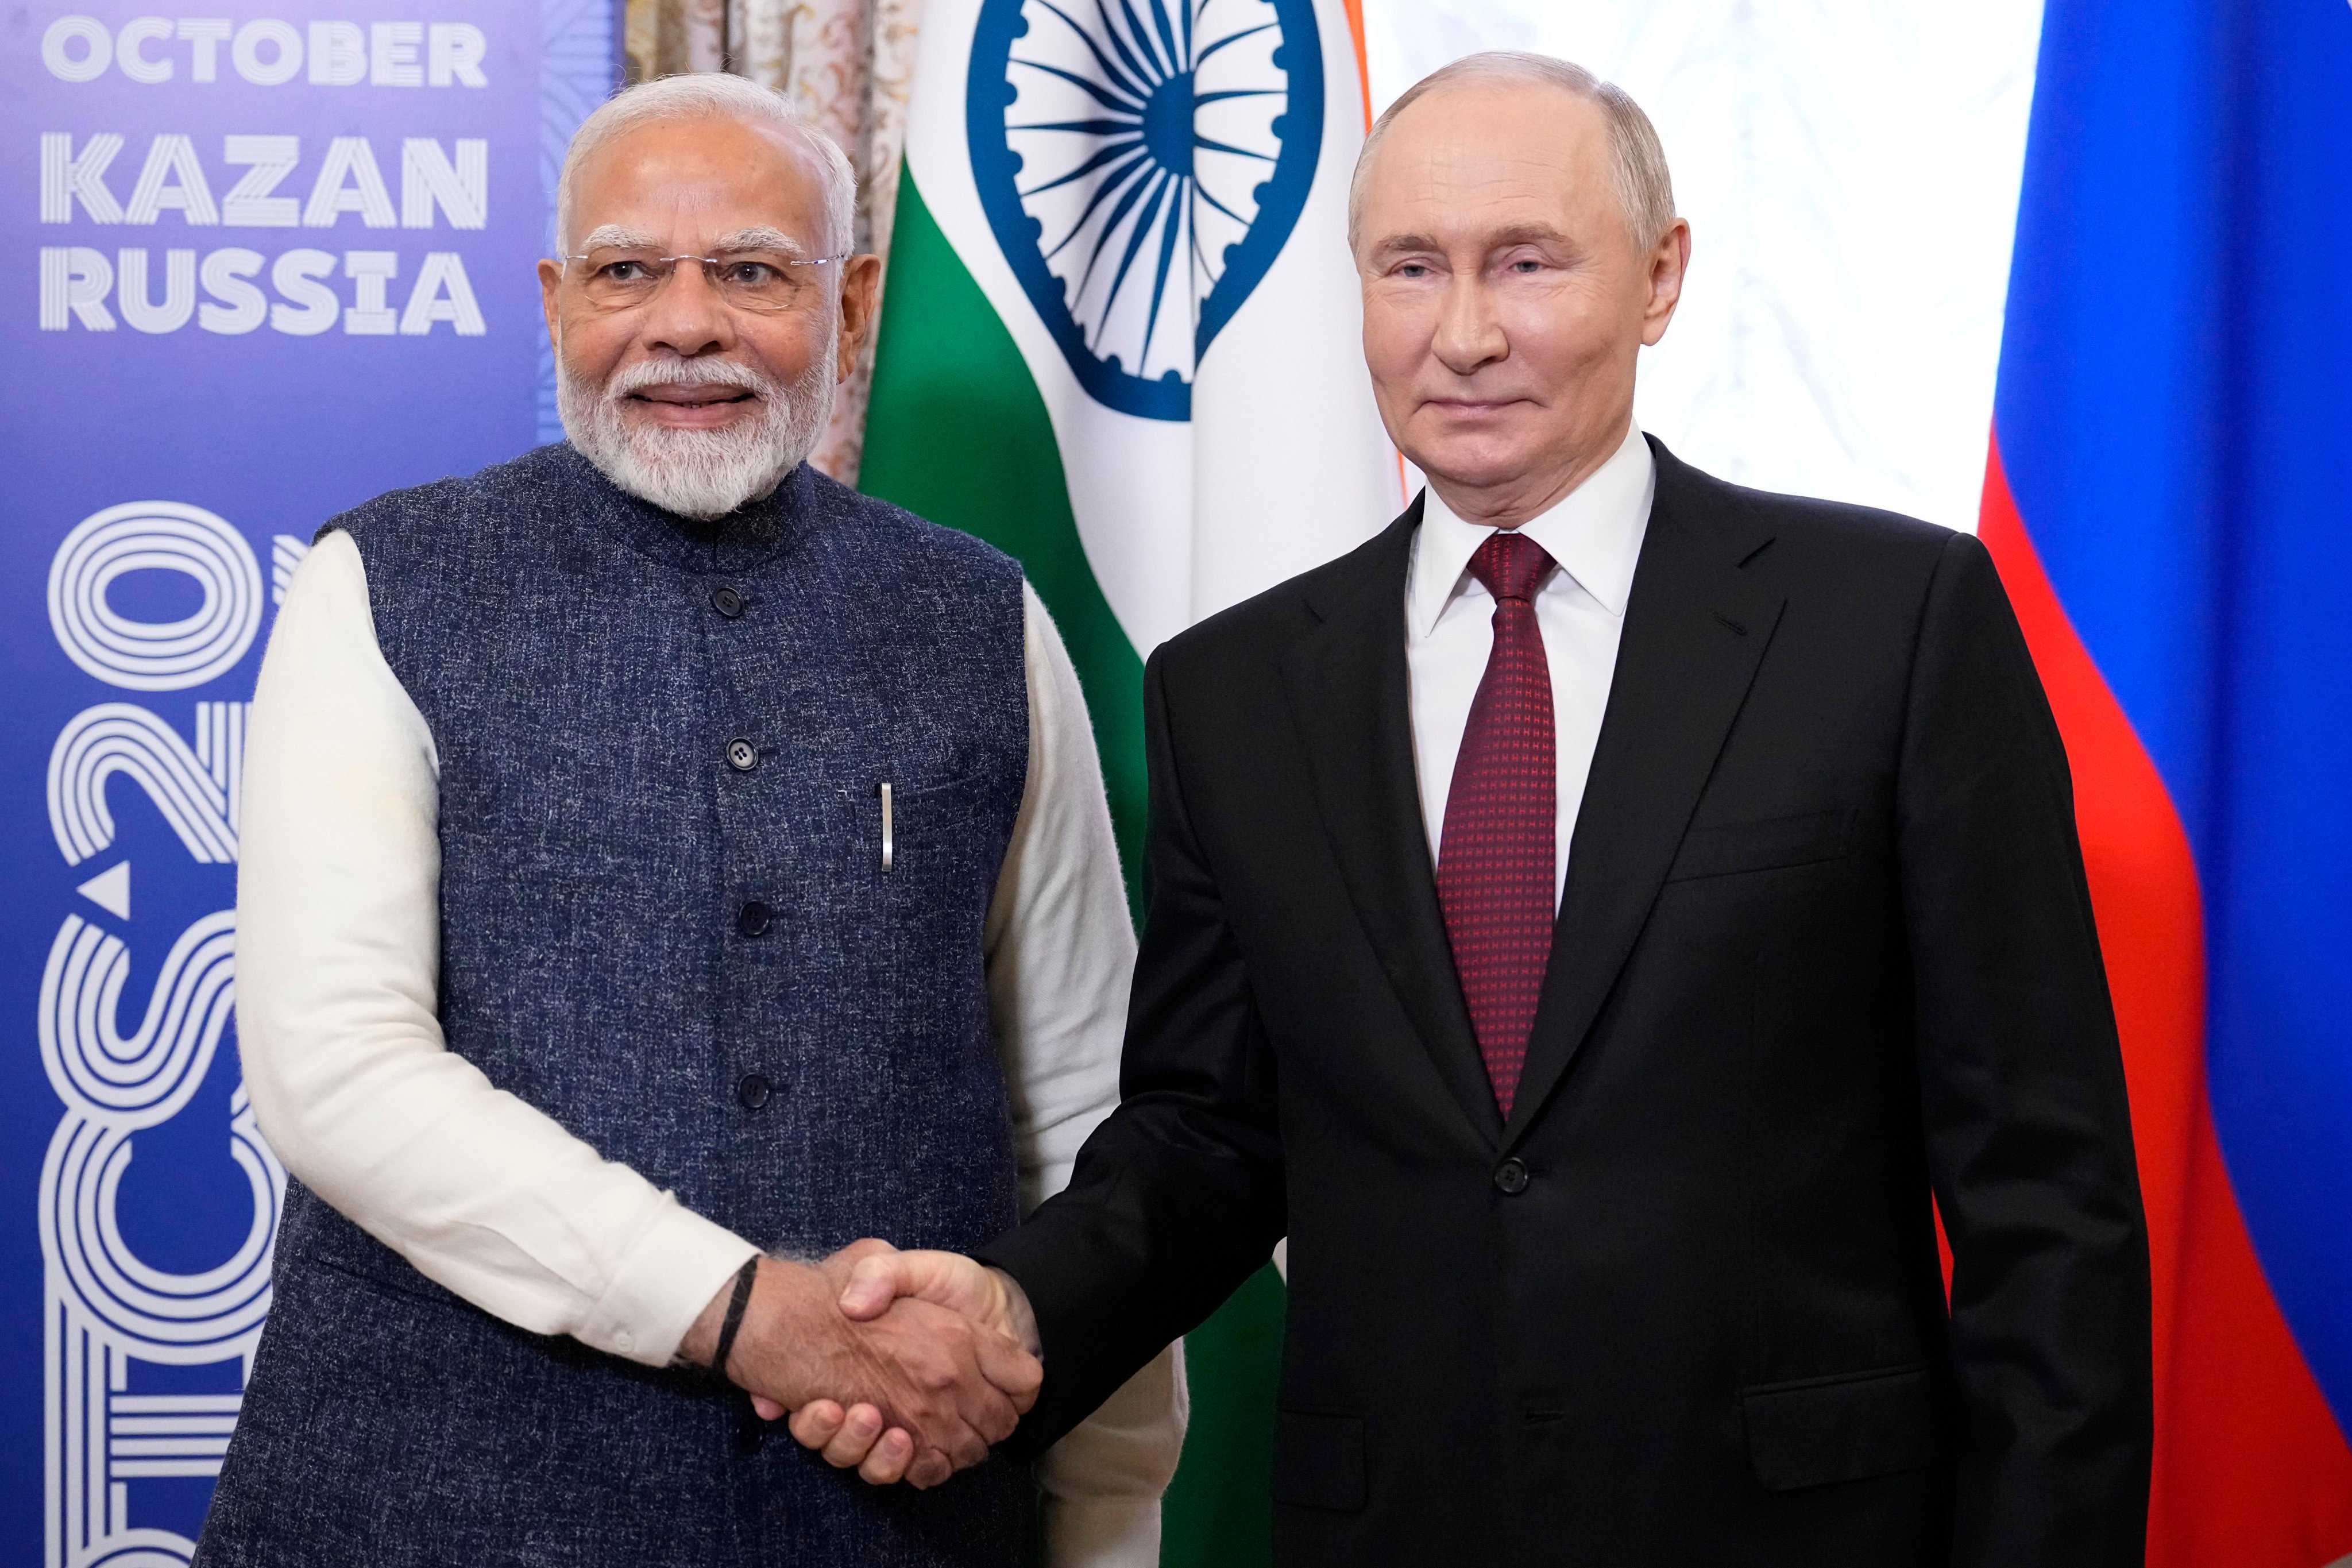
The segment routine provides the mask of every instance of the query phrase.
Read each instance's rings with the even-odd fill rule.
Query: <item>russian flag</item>
[[[2158,1440],[2148,1562],[2162,1568],[2318,1568],[2352,1553],[2352,7],[2343,0],[2048,0],[2021,200],[1981,525],[2023,622],[2071,752],[2084,852],[2124,1041],[2155,1265]]]

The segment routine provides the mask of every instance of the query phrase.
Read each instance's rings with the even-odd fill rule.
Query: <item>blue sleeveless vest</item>
[[[908,1246],[972,1248],[1016,1218],[1015,1161],[1003,1073],[985,996],[982,929],[1025,784],[1028,733],[1020,568],[994,550],[799,468],[772,496],[710,526],[691,523],[624,494],[562,445],[476,475],[385,496],[334,521],[361,549],[381,648],[430,726],[440,757],[441,1018],[450,1048],[599,1150],[770,1251],[811,1256],[872,1234]],[[509,1326],[442,1289],[297,1184],[277,1243],[276,1295],[197,1559],[205,1568],[430,1565],[1013,1564],[1022,1557],[1034,1504],[1027,1469],[1000,1457],[930,1492],[870,1488],[751,1419],[744,1397],[692,1371],[650,1369]],[[881,784],[892,784],[890,866],[884,869]]]

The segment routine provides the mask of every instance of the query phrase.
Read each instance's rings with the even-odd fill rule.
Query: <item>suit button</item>
[[[771,910],[762,902],[757,900],[745,902],[739,910],[736,926],[740,934],[747,938],[761,937],[771,927]]]
[[[742,614],[746,606],[744,596],[733,587],[722,586],[714,592],[711,601],[714,607],[721,616],[730,619],[738,617]]]
[[[739,1083],[736,1089],[736,1099],[745,1109],[757,1111],[767,1103],[772,1094],[772,1086],[769,1079],[760,1073],[746,1075]]]
[[[759,766],[760,755],[757,748],[747,740],[739,738],[729,742],[725,752],[728,764],[736,771],[747,773]]]
[[[1505,1160],[1496,1170],[1493,1180],[1496,1188],[1505,1194],[1516,1196],[1526,1190],[1530,1181],[1530,1173],[1527,1166],[1517,1158]]]

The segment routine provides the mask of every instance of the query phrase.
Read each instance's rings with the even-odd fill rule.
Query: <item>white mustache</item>
[[[607,383],[603,393],[607,400],[617,400],[652,387],[676,385],[725,385],[751,392],[763,400],[772,400],[777,392],[773,381],[749,366],[729,361],[698,359],[676,361],[642,361],[621,368]]]

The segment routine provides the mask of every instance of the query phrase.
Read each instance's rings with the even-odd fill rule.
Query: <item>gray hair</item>
[[[1651,121],[1627,92],[1577,64],[1529,51],[1498,50],[1470,55],[1443,67],[1415,83],[1384,110],[1367,135],[1354,170],[1349,197],[1349,232],[1351,247],[1356,243],[1363,188],[1375,151],[1400,113],[1433,90],[1460,83],[1500,83],[1552,86],[1601,107],[1606,119],[1614,193],[1637,247],[1653,245],[1675,223],[1676,216],[1668,166],[1661,141]]]
[[[556,237],[560,249],[570,251],[574,190],[579,168],[594,152],[629,130],[653,121],[722,118],[782,128],[803,143],[819,167],[826,232],[821,241],[827,255],[846,253],[854,247],[855,173],[845,154],[831,137],[806,123],[781,93],[723,71],[666,76],[623,89],[591,113],[580,126],[569,146],[558,184]]]

